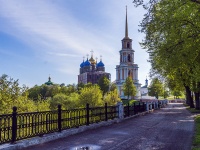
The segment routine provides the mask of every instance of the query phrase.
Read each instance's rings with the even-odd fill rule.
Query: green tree
[[[200,70],[200,48],[199,50],[200,44],[199,40],[200,38],[200,15],[199,11],[200,7],[199,1],[195,0],[162,0],[160,1],[156,0],[150,1],[145,5],[142,0],[134,0],[135,5],[143,5],[147,12],[140,25],[141,27],[141,32],[146,33],[145,38],[141,44],[145,48],[150,55],[150,62],[152,66],[152,74],[159,74],[164,77],[173,76],[175,80],[182,84],[186,91],[187,101],[190,107],[194,107],[193,99],[191,95],[193,88],[193,84],[194,82],[198,83],[200,80],[199,76]],[[200,92],[197,90],[196,94]]]
[[[40,95],[40,86],[36,85],[35,86],[29,89],[28,92],[28,94],[29,92],[28,97],[33,100],[38,100],[38,99]]]
[[[110,89],[110,91],[114,91],[116,89],[117,91],[117,87],[115,83],[112,83]]]
[[[0,113],[7,113],[11,111],[9,110],[11,110],[14,105],[15,107],[16,102],[17,102],[20,95],[21,94],[19,85],[18,80],[14,80],[13,78],[9,78],[8,75],[4,74],[0,77],[0,107],[1,105],[0,109]]]
[[[148,89],[148,95],[151,96],[155,96],[158,100],[159,96],[163,96],[164,92],[163,94],[163,85],[161,81],[157,78],[154,78],[151,82],[151,83]]]
[[[20,112],[24,112],[37,111],[37,106],[35,102],[28,98],[29,93],[29,89],[24,84],[21,88],[19,85],[18,81],[8,77],[8,75],[2,75],[0,78],[0,106],[1,104],[0,110],[0,114],[7,114],[12,112],[12,107],[15,106],[17,107],[17,111]],[[45,110],[49,110],[49,107],[45,105],[43,105],[41,106],[46,106],[42,108],[43,112]]]
[[[62,105],[62,109],[74,109],[79,107],[78,103],[79,95],[76,93],[72,93],[69,95],[64,94],[62,93],[58,93],[60,94],[56,94],[50,101],[50,108],[51,110],[55,110],[57,109],[59,104]]]
[[[80,90],[85,87],[85,84],[81,82],[82,83],[78,83],[77,86],[78,93],[80,93]]]
[[[115,90],[109,92],[105,94],[104,101],[106,103],[109,105],[116,105],[118,101],[119,103],[121,100],[119,97],[119,95],[117,89],[113,89]]]
[[[99,86],[98,85],[94,85],[90,87],[85,87],[81,89],[80,94],[79,101],[81,106],[84,107],[85,107],[85,106],[87,103],[91,105],[89,106],[99,106],[103,105],[102,96],[102,91],[101,91]]]
[[[104,96],[109,90],[110,80],[105,76],[103,76],[99,79],[98,84],[103,93]]]
[[[123,89],[124,95],[128,97],[128,100],[130,96],[135,96],[137,92],[135,85],[133,83],[133,79],[132,81],[131,77],[127,77],[124,84],[123,85]]]

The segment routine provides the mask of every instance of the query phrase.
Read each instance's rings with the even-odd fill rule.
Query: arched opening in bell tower
[[[131,62],[131,57],[129,53],[128,56],[128,62]]]

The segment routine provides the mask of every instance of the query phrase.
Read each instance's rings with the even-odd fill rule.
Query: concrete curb
[[[142,112],[138,114],[125,118],[121,119],[117,119],[117,118],[113,120],[104,121],[97,123],[92,124],[88,126],[81,126],[78,128],[74,128],[61,131],[63,132],[58,132],[47,134],[41,137],[35,137],[23,140],[18,141],[14,144],[9,144],[11,143],[0,145],[0,150],[17,150],[22,149],[27,147],[36,145],[48,142],[62,138],[68,137],[68,136],[83,132],[87,130],[95,129],[100,127],[112,125],[112,124],[121,122],[124,120],[125,120],[137,117],[142,116],[149,113],[153,112],[153,110],[149,110],[149,111]]]

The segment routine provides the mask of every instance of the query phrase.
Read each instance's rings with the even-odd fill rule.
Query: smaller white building
[[[140,88],[141,98],[148,96],[148,80],[146,79],[145,81],[145,85]]]

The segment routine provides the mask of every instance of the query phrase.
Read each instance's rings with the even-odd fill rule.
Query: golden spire
[[[126,16],[125,29],[125,38],[128,38],[128,27],[127,14],[127,5],[126,7]]]

